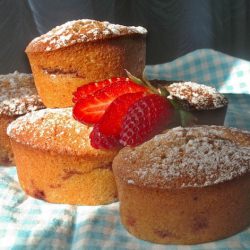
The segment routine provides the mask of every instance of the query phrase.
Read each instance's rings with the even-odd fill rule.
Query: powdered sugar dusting
[[[146,29],[140,26],[137,27],[133,26],[125,26],[116,24],[112,24],[106,21],[100,22],[95,20],[85,19],[80,20],[70,21],[62,25],[56,27],[47,33],[41,36],[36,38],[30,43],[28,47],[33,47],[37,44],[43,45],[43,49],[46,51],[49,51],[57,49],[77,43],[84,42],[92,41],[120,36],[128,34],[139,34],[143,35],[147,33]]]
[[[135,185],[163,188],[173,187],[177,188],[190,187],[199,187],[208,186],[230,180],[250,172],[250,132],[241,130],[216,126],[201,126],[203,127],[183,128],[179,127],[168,131],[164,134],[156,136],[151,140],[135,148],[125,148],[121,150],[114,162],[114,172],[117,167],[121,173],[121,177],[125,181],[129,180],[129,183],[135,183]],[[128,166],[121,170],[119,166]]]
[[[37,93],[32,75],[28,74],[20,73],[16,71],[16,72],[10,74],[4,75],[0,75],[0,114],[9,115],[9,116],[16,115],[22,115],[28,112],[44,108],[41,100]]]
[[[61,154],[84,155],[100,156],[105,153],[101,150],[97,150],[91,147],[90,144],[89,135],[91,131],[91,127],[82,124],[73,119],[72,114],[72,108],[48,109],[50,108],[32,112],[20,117],[10,124],[7,129],[7,135],[15,141],[20,143],[37,149],[56,152]],[[106,155],[111,155],[115,152],[105,152]]]
[[[192,82],[182,82],[178,83],[174,83],[167,87],[167,88],[170,93],[170,98],[181,100],[182,105],[184,105],[185,109],[190,110],[194,109],[199,110],[207,110],[214,109],[226,106],[228,102],[225,96],[216,91],[216,89],[205,85]]]

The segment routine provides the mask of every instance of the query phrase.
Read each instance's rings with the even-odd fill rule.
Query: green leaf
[[[168,97],[170,94],[166,88],[162,86],[158,86],[158,91],[159,89],[160,95],[161,95],[165,97]]]
[[[132,75],[129,71],[125,69],[126,72],[129,78],[130,79],[134,82],[145,87],[146,87],[151,90],[151,92],[165,97],[166,98],[170,95],[169,91],[164,87],[163,86],[159,86],[156,88],[154,87],[146,77],[144,73],[143,74],[142,80]],[[174,107],[179,114],[180,118],[181,126],[185,127],[190,126],[196,123],[197,118],[191,113],[182,109],[181,109],[180,105],[176,101],[172,99],[168,99]]]
[[[169,95],[168,91],[163,87],[155,88],[145,76],[144,72],[143,75],[142,79],[143,78],[142,80],[132,75],[129,71],[125,69],[126,72],[129,78],[130,79],[134,82],[138,84],[148,88],[152,93],[160,95],[166,97]]]
[[[129,71],[125,69],[126,72],[129,78],[130,79],[134,82],[140,85],[145,86],[144,82],[140,79],[132,75]]]

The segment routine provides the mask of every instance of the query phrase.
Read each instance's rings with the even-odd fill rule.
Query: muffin
[[[19,116],[23,115],[33,110],[43,109],[44,107],[37,93],[34,83],[32,75],[28,74],[21,73],[17,72],[5,75],[0,75],[0,164],[5,166],[14,165],[13,156],[9,139],[6,133],[7,126],[14,120]]]
[[[109,203],[117,200],[117,191],[112,169],[111,170],[112,161],[117,151],[105,150],[95,150],[90,144],[89,136],[91,128],[80,123],[72,118],[72,108],[62,108],[60,109],[46,109],[30,113],[17,119],[8,126],[8,134],[10,138],[14,154],[19,181],[24,191],[29,195],[48,202],[84,205],[96,205]]]
[[[197,125],[224,125],[225,118],[228,104],[228,101],[226,97],[220,93],[214,88],[205,85],[192,82],[186,82],[182,81],[178,82],[170,81],[158,80],[154,80],[153,83],[157,85],[164,85],[170,94],[169,98],[176,102],[180,109],[190,112],[194,116],[193,123]]]
[[[144,27],[125,26],[92,20],[84,19],[83,20],[71,21],[56,27],[47,33],[31,41],[26,50],[30,63],[38,92],[47,107],[68,107],[73,105],[72,100],[72,94],[79,86],[87,83],[106,79],[119,76],[126,76],[125,68],[136,76],[141,77],[143,71],[145,66],[145,40],[147,31]]]
[[[171,129],[143,144],[134,148],[128,147],[122,149],[115,158],[113,162],[113,168],[119,195],[121,220],[126,229],[132,234],[141,239],[158,243],[193,244],[217,240],[230,236],[246,228],[250,223],[250,132],[219,126],[202,126],[186,128],[179,127]]]

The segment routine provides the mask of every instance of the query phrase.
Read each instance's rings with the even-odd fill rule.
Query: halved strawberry
[[[108,85],[113,84],[111,83],[126,82],[130,81],[129,78],[121,77],[112,77],[114,78],[103,80],[104,81],[93,82],[86,84],[83,85],[77,88],[77,89],[73,94],[73,98],[72,100],[75,104],[79,99],[84,98],[89,95],[92,94]]]
[[[120,143],[124,146],[135,146],[140,144],[150,139],[155,135],[163,130],[172,122],[174,115],[174,108],[170,102],[164,97],[156,94],[150,94],[143,97],[132,104],[129,108],[122,122],[122,127],[120,135]]]
[[[128,93],[120,96],[115,99],[108,107],[99,122],[99,129],[103,134],[110,135],[119,136],[119,135],[121,131],[121,127],[122,121],[130,106],[139,99],[146,95],[146,93],[144,92],[138,92],[136,93]]]
[[[119,141],[119,135],[118,137],[113,135],[106,135],[100,132],[99,127],[99,123],[95,124],[91,133],[90,134],[90,140],[92,147],[96,148],[97,149],[118,149],[122,147],[122,146]]]
[[[116,83],[113,83],[101,89],[96,91],[93,95],[89,95],[83,98],[78,100],[73,109],[73,115],[75,119],[83,123],[92,124],[97,123],[100,119],[109,105],[119,96],[127,93],[146,92],[149,90],[145,87],[139,85],[129,80],[130,81],[120,81]]]

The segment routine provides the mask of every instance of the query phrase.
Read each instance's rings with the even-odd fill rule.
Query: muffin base
[[[14,161],[13,154],[9,137],[7,135],[7,128],[10,123],[16,119],[16,117],[14,116],[0,115],[0,165],[5,166],[10,166],[15,165]]]
[[[224,107],[218,108],[217,108],[213,110],[192,111],[190,111],[193,116],[197,119],[195,123],[197,125],[224,125],[225,118],[227,110],[227,106]]]
[[[186,188],[171,190],[165,190],[141,187],[125,183],[121,180],[116,178],[119,193],[121,222],[128,231],[133,235],[141,239],[157,243],[166,244],[166,243],[177,244],[195,244],[218,240],[232,235],[246,228],[250,223],[250,173],[249,175],[223,183],[212,186],[198,188]]]
[[[61,203],[81,205],[98,205],[111,203],[117,200],[117,190],[112,170],[111,169],[111,162],[105,161],[106,160],[101,161],[97,159],[84,159],[84,157],[74,156],[59,155],[53,152],[37,150],[13,141],[11,141],[14,153],[19,181],[24,191],[29,195],[35,198],[41,199],[53,203]]]
[[[227,110],[227,106],[219,108],[218,108],[211,110],[206,110],[188,111],[193,117],[191,120],[190,124],[188,124],[188,126],[203,125],[212,125],[223,126],[224,124]],[[181,124],[181,120],[179,112],[176,116],[175,122],[175,126],[180,126]]]

